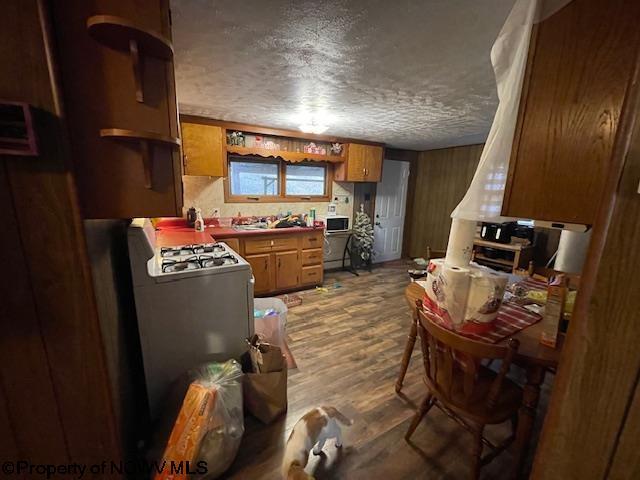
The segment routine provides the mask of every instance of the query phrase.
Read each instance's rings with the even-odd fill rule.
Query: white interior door
[[[377,189],[375,203],[374,234],[374,263],[384,262],[401,258],[402,244],[406,205],[406,199],[409,171],[409,163],[400,161],[384,160],[381,182],[377,184]]]

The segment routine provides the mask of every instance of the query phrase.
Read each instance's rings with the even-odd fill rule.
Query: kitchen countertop
[[[223,240],[227,238],[233,238],[268,235],[291,234],[313,231],[323,231],[323,228],[305,227],[297,227],[270,229],[244,230],[237,230],[232,227],[222,227],[210,225],[206,226],[204,232],[197,232],[191,227],[176,225],[166,225],[158,224],[156,232],[156,238],[157,246],[163,247],[199,243],[210,243],[216,240]]]
[[[214,227],[210,229],[212,236],[216,239],[220,239],[252,236],[271,235],[299,233],[313,231],[322,231],[322,228],[306,227],[294,227],[284,228],[266,229],[244,230],[237,230],[232,227]]]

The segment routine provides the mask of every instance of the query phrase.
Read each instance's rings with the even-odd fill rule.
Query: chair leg
[[[482,438],[482,434],[485,426],[479,426],[473,433],[472,461],[471,464],[471,474],[470,478],[473,480],[476,480],[480,478],[481,461],[483,447]]]
[[[428,412],[433,405],[434,401],[432,394],[428,393],[417,411],[407,432],[405,435],[405,440],[409,441],[416,428],[417,428],[421,421]]]
[[[398,394],[401,390],[402,386],[410,361],[416,341],[417,333],[417,327],[416,320],[412,319],[410,330],[407,340],[401,363],[401,367],[399,375],[397,381],[395,385],[395,390]]]

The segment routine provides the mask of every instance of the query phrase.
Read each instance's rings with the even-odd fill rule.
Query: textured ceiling
[[[327,134],[384,142],[395,147],[421,150],[481,142],[486,138],[497,104],[494,78],[489,59],[490,48],[515,0],[328,0],[320,1],[292,0],[172,0],[173,32],[176,54],[176,76],[180,111],[219,119],[293,129],[310,120],[328,125]]]

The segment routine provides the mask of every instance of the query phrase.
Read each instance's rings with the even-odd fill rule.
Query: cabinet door
[[[356,144],[350,144],[348,149],[347,166],[347,181],[365,181],[366,177],[366,164],[367,146]]]
[[[257,294],[269,292],[271,289],[270,281],[272,268],[271,265],[271,254],[260,254],[256,255],[249,255],[244,257],[251,266],[253,275],[255,279],[254,292]]]
[[[223,176],[223,156],[222,127],[207,125],[181,122],[184,165],[185,175],[204,176],[214,176],[218,177]]]
[[[383,155],[383,147],[372,145],[365,145],[352,143],[348,145],[347,158],[345,162],[336,165],[335,175],[334,179],[338,181],[361,182],[376,182],[380,181]]]
[[[608,174],[613,165],[614,149],[621,113],[633,71],[638,41],[638,23],[640,19],[640,3],[621,0],[573,0],[565,7],[536,26],[536,34],[532,40],[509,168],[502,215],[568,223],[593,224]]]
[[[369,182],[378,182],[381,180],[383,159],[383,148],[376,146],[368,146],[367,149],[366,163],[365,180]]]
[[[276,288],[280,290],[294,287],[298,285],[299,281],[299,273],[300,269],[298,255],[298,251],[294,251],[290,252],[275,253],[276,271]]]

